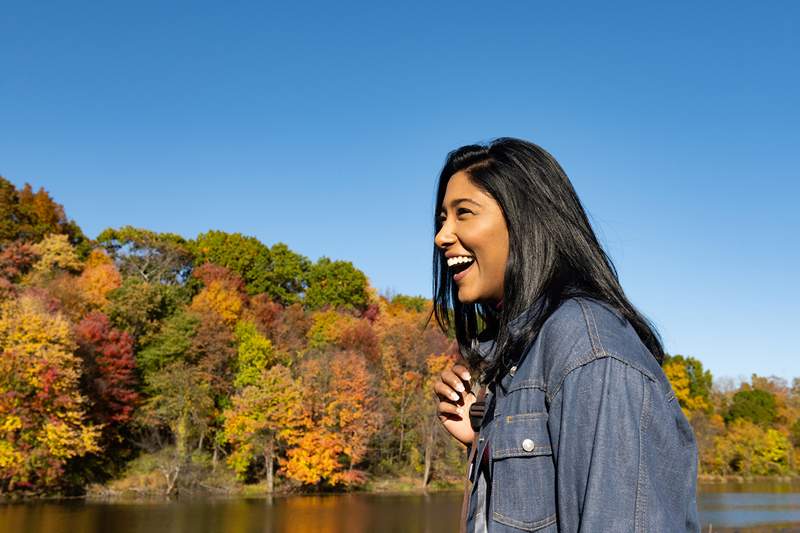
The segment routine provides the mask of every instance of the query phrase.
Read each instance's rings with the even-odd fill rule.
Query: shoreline
[[[289,487],[279,487],[271,493],[266,492],[261,484],[221,487],[203,487],[199,489],[185,490],[177,495],[167,496],[161,492],[144,489],[115,490],[105,485],[88,487],[86,492],[80,495],[50,494],[0,494],[0,504],[11,503],[81,500],[88,503],[163,502],[198,499],[255,499],[275,497],[282,498],[294,496],[327,496],[351,494],[396,495],[420,495],[436,493],[461,492],[463,488],[462,482],[438,483],[424,489],[418,486],[413,478],[391,477],[372,480],[364,486],[347,490],[332,490],[304,491]],[[762,485],[797,487],[800,493],[800,476],[728,476],[700,475],[698,479],[698,487],[722,487],[726,485]]]

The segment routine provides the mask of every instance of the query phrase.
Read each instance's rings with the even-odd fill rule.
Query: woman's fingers
[[[442,382],[446,383],[451,388],[458,393],[462,393],[469,389],[469,381],[462,378],[465,372],[467,376],[469,375],[463,367],[459,371],[459,365],[455,365],[452,369],[448,369],[443,372],[440,377]]]
[[[443,400],[449,400],[455,402],[459,401],[461,399],[461,395],[449,385],[442,381],[434,383],[434,389],[437,395]]]
[[[452,368],[452,372],[458,376],[464,381],[469,382],[471,378],[471,376],[467,368],[460,364],[455,364]]]
[[[439,415],[455,415],[459,417],[463,416],[463,409],[461,406],[457,406],[453,404],[448,402],[443,401],[438,403],[438,411]]]

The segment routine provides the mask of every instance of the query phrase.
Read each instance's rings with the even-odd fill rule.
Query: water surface
[[[243,499],[190,499],[166,502],[160,501],[99,503],[76,500],[0,504],[0,533],[235,533],[329,533],[350,532],[457,533],[461,499],[460,493],[436,493],[427,495],[346,494]],[[703,486],[697,500],[704,533],[711,524],[713,531],[800,531],[800,485],[778,484],[728,484]]]

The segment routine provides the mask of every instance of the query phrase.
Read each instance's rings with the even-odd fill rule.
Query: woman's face
[[[473,184],[465,172],[457,172],[449,180],[440,213],[441,228],[435,237],[435,243],[443,252],[448,259],[448,275],[452,276],[458,287],[458,298],[461,303],[488,302],[495,303],[503,298],[504,278],[509,246],[508,231],[501,208],[494,198]]]

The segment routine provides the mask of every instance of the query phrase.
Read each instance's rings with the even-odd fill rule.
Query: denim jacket
[[[641,341],[629,322],[608,305],[589,298],[573,298],[564,302],[545,322],[533,343],[498,382],[487,386],[486,408],[469,477],[466,531],[478,533],[493,533],[527,531],[554,532],[661,532],[700,531],[696,506],[697,449],[693,432],[661,367]],[[489,469],[479,468],[485,445],[489,444]],[[519,331],[520,315],[509,326],[512,336]],[[493,340],[480,343],[481,352],[490,353]]]

